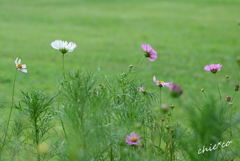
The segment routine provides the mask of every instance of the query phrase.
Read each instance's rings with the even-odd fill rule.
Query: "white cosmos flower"
[[[17,69],[25,73],[27,73],[26,64],[21,64],[21,59],[16,58],[15,62],[16,66]]]
[[[61,50],[59,51],[63,53],[61,54],[65,54],[67,52],[71,52],[77,47],[75,43],[71,42],[68,43],[67,41],[57,40],[56,40],[52,42],[51,45],[54,49]]]

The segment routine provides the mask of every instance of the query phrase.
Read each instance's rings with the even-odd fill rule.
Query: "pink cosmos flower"
[[[139,87],[139,91],[141,92],[145,91],[144,88],[145,87]]]
[[[127,136],[125,141],[126,141],[127,144],[132,145],[139,145],[137,144],[141,141],[140,137],[142,137],[138,135],[133,132],[129,134],[131,135],[129,136]]]
[[[172,83],[173,82],[169,82],[159,81],[156,79],[156,75],[155,77],[154,75],[153,80],[156,84],[157,85],[161,87],[166,87],[164,86],[169,87],[170,87]]]
[[[151,61],[155,61],[153,60],[157,59],[157,52],[148,44],[142,44],[141,46],[143,50],[145,53],[145,57],[149,57],[147,58]]]
[[[220,64],[212,64],[210,65],[206,65],[204,68],[204,70],[212,72],[214,74],[221,70],[222,65]]]
[[[145,87],[139,87],[139,91],[145,94],[146,92],[147,91],[143,88]]]

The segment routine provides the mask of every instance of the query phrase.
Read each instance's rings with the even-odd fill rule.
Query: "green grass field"
[[[156,0],[140,1],[133,0],[123,1],[118,0],[80,1],[61,1],[57,0],[47,1],[42,0],[32,1],[12,1],[1,1],[1,9],[0,13],[1,17],[1,30],[0,34],[1,40],[1,92],[1,97],[3,101],[11,94],[11,90],[14,72],[14,61],[16,57],[21,58],[28,66],[29,73],[19,78],[17,86],[17,90],[27,90],[33,87],[42,89],[55,90],[55,84],[61,73],[61,54],[51,48],[50,43],[57,39],[75,42],[78,46],[74,52],[66,54],[66,70],[74,70],[79,69],[96,71],[99,67],[102,73],[108,75],[114,75],[119,74],[127,69],[130,64],[136,66],[143,55],[140,45],[143,43],[151,44],[154,49],[158,52],[158,60],[150,64],[147,59],[143,63],[144,68],[140,69],[139,78],[146,80],[152,80],[152,76],[155,75],[166,81],[173,81],[183,86],[185,93],[192,92],[197,92],[203,87],[207,88],[211,87],[209,80],[205,79],[211,75],[203,71],[203,67],[208,64],[215,63],[220,63],[224,65],[220,74],[224,83],[224,76],[229,74],[233,84],[239,82],[239,72],[236,59],[240,51],[240,42],[239,38],[240,32],[238,24],[239,16],[239,0],[230,0],[226,1],[214,0],[210,2],[201,0],[191,1],[184,0],[176,1],[160,1]],[[153,86],[151,82],[146,86]]]
[[[184,88],[184,93],[181,98],[181,106],[188,106],[198,103],[193,99],[201,100],[204,96],[199,89],[204,88],[207,95],[218,94],[214,76],[210,73],[203,70],[205,65],[222,63],[223,67],[217,74],[219,86],[224,96],[233,94],[234,84],[240,84],[240,67],[237,63],[237,58],[240,54],[240,22],[239,0],[174,0],[170,1],[164,0],[72,0],[65,1],[61,0],[1,0],[0,5],[0,15],[1,19],[0,28],[1,67],[0,76],[0,100],[3,104],[10,105],[15,68],[14,60],[18,57],[22,59],[22,63],[27,64],[28,74],[18,73],[15,92],[16,101],[22,98],[21,91],[29,91],[33,89],[45,90],[46,93],[52,95],[58,91],[57,83],[62,77],[62,56],[60,52],[52,48],[50,43],[58,39],[76,43],[77,47],[74,51],[65,55],[65,71],[74,71],[79,70],[86,71],[93,71],[97,75],[106,75],[110,78],[117,76],[128,69],[129,65],[137,66],[144,53],[141,48],[141,44],[150,44],[158,53],[158,59],[154,62],[144,59],[139,70],[138,78],[144,82],[143,87],[152,92],[158,92],[152,79],[155,74],[158,79],[168,82],[172,81]],[[184,109],[177,109],[179,119],[184,116]],[[239,106],[240,102],[237,95],[233,103]],[[168,97],[163,95],[163,103],[169,102]],[[229,84],[226,83],[225,75],[229,75]],[[104,83],[101,78],[96,83]]]

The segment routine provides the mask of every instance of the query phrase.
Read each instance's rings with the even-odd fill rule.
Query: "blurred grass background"
[[[47,93],[53,94],[57,91],[56,84],[61,77],[62,58],[61,53],[50,46],[51,42],[58,39],[75,42],[78,47],[71,53],[67,53],[65,57],[65,70],[70,71],[79,69],[99,72],[111,76],[117,75],[126,70],[130,64],[137,66],[144,53],[139,45],[145,43],[150,44],[158,53],[158,59],[154,62],[144,59],[137,77],[147,81],[144,85],[147,90],[157,91],[152,80],[154,74],[159,80],[172,81],[180,85],[184,90],[183,101],[190,104],[192,97],[196,94],[201,95],[200,89],[204,88],[207,93],[217,93],[214,75],[203,70],[204,66],[213,63],[219,63],[223,65],[221,72],[217,73],[220,88],[226,90],[225,74],[230,76],[229,89],[233,89],[233,85],[239,83],[239,70],[235,58],[240,55],[240,30],[238,23],[240,16],[240,0],[170,0],[94,0],[37,0],[33,1],[27,0],[0,0],[0,15],[1,19],[0,28],[1,67],[0,76],[0,102],[10,102],[11,98],[15,67],[14,61],[17,57],[22,59],[22,63],[27,64],[28,74],[18,73],[16,85],[16,98],[21,97],[21,90],[26,91],[34,88],[45,89]]]

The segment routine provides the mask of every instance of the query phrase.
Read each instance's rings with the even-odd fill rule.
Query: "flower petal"
[[[153,79],[153,81],[157,83],[158,82],[156,78],[156,76],[154,76]]]
[[[150,52],[152,49],[152,47],[148,44],[142,44],[141,46],[144,51],[146,52]]]
[[[209,71],[211,71],[210,68],[209,64],[208,66],[207,64],[204,68],[204,70]]]
[[[26,64],[22,64],[22,68],[26,68],[27,67]]]
[[[25,72],[23,73],[27,73],[27,69],[21,69],[20,71]]]

